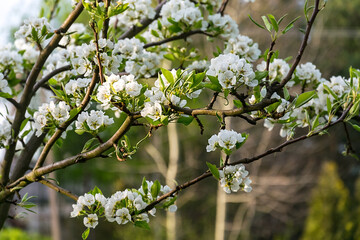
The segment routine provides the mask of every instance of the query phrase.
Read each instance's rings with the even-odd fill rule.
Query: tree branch
[[[58,162],[53,163],[49,165],[35,169],[24,176],[23,176],[7,186],[6,185],[7,190],[0,192],[0,202],[2,202],[11,191],[13,189],[19,187],[24,187],[30,183],[37,181],[41,177],[51,172],[68,167],[69,166],[82,162],[84,162],[88,160],[99,156],[105,151],[112,147],[114,143],[116,143],[129,129],[132,123],[137,119],[141,117],[141,115],[136,115],[134,116],[128,116],[122,124],[121,126],[111,138],[104,143],[100,145],[94,149],[87,152],[81,153]]]
[[[133,37],[149,26],[153,21],[160,17],[160,12],[163,6],[167,1],[166,0],[158,4],[155,10],[156,13],[154,18],[152,19],[148,18],[141,20],[139,26],[134,25],[128,30],[120,36],[119,40],[127,38],[131,38]]]
[[[45,76],[34,85],[33,90],[33,94],[49,80],[53,77],[62,72],[63,72],[67,71],[71,69],[71,65],[66,65],[64,66],[54,70]]]
[[[99,74],[98,73],[98,68],[96,68],[93,74],[93,76],[83,100],[82,101],[79,107],[80,111],[73,117],[62,124],[47,142],[42,151],[40,155],[34,168],[35,169],[36,169],[42,166],[50,150],[57,140],[66,129],[73,121],[77,119],[77,117],[85,108],[89,102],[90,101],[90,97],[94,89],[96,84],[98,81]]]
[[[279,86],[279,89],[285,85],[291,79],[294,72],[299,63],[306,48],[307,44],[310,34],[313,24],[320,10],[319,8],[320,0],[316,0],[311,18],[308,22],[307,25],[304,38],[301,44],[300,48],[296,57],[292,65],[292,66],[287,75],[281,82]]]
[[[149,43],[144,45],[144,48],[147,48],[164,44],[165,43],[177,40],[184,39],[185,39],[190,36],[196,34],[203,34],[207,36],[213,37],[213,35],[207,33],[199,29],[198,30],[188,31],[190,32],[185,32],[179,35],[168,38],[160,41],[156,42]]]
[[[78,196],[75,195],[69,191],[65,189],[60,187],[53,183],[43,178],[44,179],[39,180],[38,182],[64,195],[76,201],[78,200]]]
[[[61,26],[59,30],[56,30],[53,37],[49,43],[41,52],[29,75],[27,79],[21,99],[19,103],[20,107],[16,111],[14,120],[12,125],[12,129],[13,137],[10,141],[9,147],[5,153],[4,159],[1,164],[1,180],[0,184],[5,185],[9,182],[9,174],[15,152],[17,140],[16,140],[20,131],[20,127],[25,115],[26,110],[31,100],[33,87],[46,61],[49,56],[57,46],[62,37],[62,34],[65,33],[80,14],[82,12],[83,8],[82,2],[79,2],[76,7],[73,11],[64,22]]]
[[[287,141],[275,148],[272,148],[265,152],[252,158],[244,158],[240,160],[232,162],[227,165],[234,165],[242,163],[247,164],[260,159],[268,155],[272,154],[276,152],[280,152],[283,148],[287,146],[306,139],[314,136],[318,135],[329,128],[341,122],[343,122],[350,109],[353,106],[350,104],[337,121],[328,124],[316,132],[311,135],[304,135],[300,137]],[[178,186],[173,190],[168,193],[161,196],[156,200],[151,203],[144,209],[140,213],[149,211],[162,201],[169,197],[173,196],[182,190],[187,188],[199,182],[208,177],[212,176],[212,174],[208,169],[206,172],[199,176],[183,184]],[[224,168],[225,166],[217,168],[220,170]]]

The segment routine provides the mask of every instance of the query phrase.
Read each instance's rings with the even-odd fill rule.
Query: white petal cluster
[[[312,83],[315,85],[316,85],[320,82],[321,78],[321,74],[319,70],[318,69],[317,70],[315,65],[309,62],[305,63],[307,64],[302,64],[297,67],[296,70],[296,76],[303,82],[308,83],[306,84]]]
[[[7,144],[11,137],[11,125],[6,119],[2,118],[0,121],[0,148],[2,148],[8,145],[9,144]]]
[[[125,71],[135,76],[138,78],[142,76],[146,78],[150,78],[151,76],[155,75],[157,67],[160,63],[161,58],[157,53],[149,52],[142,47],[145,45],[135,38],[130,39],[126,38],[126,39],[118,41],[114,46],[113,54],[119,54],[120,57],[127,60],[125,64]]]
[[[207,75],[217,77],[221,86],[225,89],[229,89],[238,87],[240,85],[244,84],[251,87],[257,86],[258,84],[257,80],[255,80],[255,74],[252,68],[252,65],[246,62],[246,60],[232,53],[222,54],[217,57],[212,59]]]
[[[242,190],[247,193],[252,191],[252,187],[250,186],[251,182],[252,182],[248,176],[248,172],[243,164],[237,164],[239,165],[230,166],[226,166],[221,170],[219,170],[220,180],[220,184],[226,193],[237,192],[240,190]]]
[[[126,75],[120,76],[112,74],[112,75],[106,77],[106,81],[98,88],[97,93],[97,98],[104,106],[108,106],[112,100],[117,101],[121,101],[125,97],[136,97],[140,95],[141,90],[143,86],[135,80],[134,75]]]
[[[210,65],[209,61],[205,60],[201,60],[199,61],[197,60],[193,62],[186,68],[189,72],[190,71],[194,70],[203,71],[209,67]]]
[[[61,124],[65,122],[70,116],[69,114],[70,108],[64,101],[62,101],[57,104],[56,104],[52,101],[49,103],[45,103],[40,106],[38,111],[34,113],[34,128],[38,131],[36,132],[37,136],[40,136],[45,126],[46,126],[51,123]]]
[[[217,10],[218,9],[220,8],[222,1],[223,0],[197,0],[198,3],[199,1],[199,3],[208,5],[212,6],[212,8]]]
[[[214,135],[209,139],[208,140],[208,144],[206,148],[207,152],[215,151],[218,148],[225,150],[231,151],[232,149],[236,148],[238,144],[240,144],[246,140],[246,139],[243,135],[232,130],[221,129],[218,135]]]
[[[98,223],[98,217],[103,217],[110,222],[115,222],[119,224],[126,224],[130,222],[144,221],[149,222],[149,214],[155,217],[156,207],[146,212],[140,213],[138,212],[145,209],[148,205],[159,197],[171,191],[171,189],[168,185],[162,186],[157,182],[158,195],[155,196],[152,190],[155,183],[151,181],[146,180],[138,190],[134,189],[130,190],[128,189],[114,193],[111,197],[107,198],[102,193],[87,193],[79,197],[76,204],[72,204],[73,210],[70,214],[71,217],[85,216],[83,220],[84,225],[89,228],[95,228]],[[173,212],[177,209],[173,197],[168,197],[164,203],[164,207]],[[144,190],[143,186],[147,186]]]
[[[190,26],[196,22],[203,20],[202,14],[199,8],[195,6],[196,5],[192,2],[188,0],[171,0],[164,4],[164,5],[161,10],[160,15],[162,18],[162,23],[164,26],[168,27],[172,24],[168,21],[168,18],[170,18],[177,22],[180,22]]]
[[[111,18],[110,24],[112,25],[116,23],[118,27],[122,30],[127,30],[131,25],[135,25],[139,24],[141,19],[146,18],[152,19],[156,15],[155,10],[152,6],[152,1],[150,0],[125,0],[121,2],[124,4],[128,4],[128,8],[124,13],[120,14],[115,17]]]
[[[154,121],[156,121],[160,119],[162,114],[162,107],[160,103],[156,101],[157,102],[146,102],[143,109],[141,111],[141,116],[143,117],[147,117],[153,120]]]
[[[100,111],[91,110],[90,113],[86,112],[82,112],[82,113],[78,115],[78,119],[75,123],[76,129],[78,129],[94,131],[98,130],[101,127],[105,127],[110,125],[114,123],[113,119],[106,115],[103,111],[99,110]]]
[[[97,214],[91,214],[87,215],[87,217],[84,217],[83,222],[85,226],[85,227],[90,228],[95,228],[98,224],[98,218]]]
[[[239,33],[238,26],[236,22],[228,15],[223,15],[223,16],[219,13],[215,14],[208,17],[209,25],[209,27],[215,29],[220,29],[220,36],[225,39],[235,38]]]
[[[11,90],[9,86],[8,87],[8,82],[5,78],[4,80],[4,76],[1,72],[0,74],[0,92],[2,92],[11,94]]]
[[[14,71],[16,73],[22,73],[23,69],[22,62],[23,64],[23,57],[25,58],[26,56],[26,52],[24,52],[24,56],[22,57],[10,44],[9,46],[1,47],[0,50],[0,71],[5,71],[6,69],[10,69]],[[32,46],[31,49],[33,49]],[[21,50],[23,49],[18,49]]]
[[[287,63],[282,59],[274,59],[273,62],[270,63],[269,68],[269,78],[271,82],[276,81],[281,81],[288,73],[290,69],[289,64]],[[257,70],[261,71],[265,71],[266,69],[266,63],[264,60],[262,63],[257,66]]]
[[[253,40],[247,36],[239,34],[235,37],[228,40],[226,44],[226,48],[224,49],[224,53],[232,53],[237,55],[241,58],[245,59],[249,62],[253,62],[257,60],[258,60],[259,56],[260,56],[261,52],[259,49],[258,44],[253,42]]]
[[[84,95],[85,91],[86,87],[87,88],[91,81],[91,78],[79,78],[75,80],[70,80],[65,86],[65,91],[67,95],[71,95],[76,98],[80,98]]]
[[[15,35],[14,35],[16,39],[22,39],[20,38],[26,39],[30,39],[35,40],[37,39],[33,39],[32,32],[36,32],[37,36],[38,39],[42,38],[45,35],[53,31],[53,29],[46,18],[42,17],[43,18],[30,18],[25,20],[23,25],[19,28],[19,30],[15,32]],[[42,30],[45,29],[45,31]]]

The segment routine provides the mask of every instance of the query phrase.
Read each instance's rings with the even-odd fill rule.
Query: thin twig
[[[71,65],[65,65],[65,66],[58,68],[49,73],[36,83],[33,88],[33,94],[49,80],[53,77],[62,72],[63,72],[67,71],[71,69]]]
[[[144,48],[147,48],[164,44],[165,43],[177,40],[186,39],[186,38],[195,34],[203,34],[207,36],[213,37],[214,36],[210,34],[203,31],[199,29],[195,30],[194,30],[187,32],[185,32],[179,35],[168,38],[165,39],[160,41],[156,42],[149,43],[144,45]]]
[[[110,4],[110,0],[105,0],[105,18],[102,31],[102,38],[103,38],[107,39],[108,35],[109,21],[110,19],[108,17],[108,11]]]
[[[290,81],[295,70],[299,63],[306,48],[307,44],[310,34],[313,24],[320,10],[319,8],[320,0],[316,0],[314,6],[313,12],[310,20],[308,21],[306,29],[304,38],[301,44],[300,48],[296,57],[292,65],[292,66],[287,75],[281,82],[281,83],[278,87],[279,89],[283,87],[289,81]]]
[[[166,0],[158,4],[155,10],[156,13],[153,19],[147,18],[140,21],[140,24],[136,25],[134,25],[128,30],[119,37],[119,39],[131,38],[133,37],[148,27],[152,22],[160,17],[160,12],[163,6],[167,1]]]
[[[76,201],[78,200],[78,196],[77,196],[69,191],[65,189],[60,187],[53,183],[43,178],[44,179],[39,180],[38,182],[64,195]]]
[[[94,34],[96,50],[96,55],[98,63],[99,69],[100,81],[102,85],[105,81],[104,82],[103,68],[101,63],[101,59],[99,50],[98,39],[98,34],[95,28],[95,26],[94,22],[91,22],[90,25],[92,29]]]
[[[304,135],[295,139],[289,140],[275,148],[272,148],[265,152],[252,158],[244,158],[240,160],[232,162],[227,165],[234,165],[242,163],[247,164],[260,159],[268,155],[272,154],[276,152],[280,152],[283,148],[287,146],[308,138],[319,135],[321,133],[325,130],[341,122],[343,122],[351,107],[353,107],[351,103],[346,110],[342,114],[340,118],[336,121],[328,124],[318,131],[311,135]],[[176,194],[182,190],[187,188],[199,182],[208,177],[212,176],[212,174],[209,170],[197,177],[183,184],[178,186],[173,190],[168,193],[161,196],[151,203],[144,209],[140,213],[149,211],[162,201],[168,198],[168,197],[172,197]],[[222,167],[218,167],[219,170],[223,169],[226,165]]]
[[[224,12],[229,1],[230,0],[223,0],[221,6],[217,12],[218,13],[220,13],[223,17],[224,13]]]
[[[219,94],[219,92],[215,92],[213,95],[213,96],[210,102],[206,108],[207,109],[212,109],[214,104],[215,104],[217,98]]]
[[[62,37],[63,32],[66,32],[83,10],[82,2],[79,2],[75,8],[61,26],[59,30],[55,31],[55,33],[51,40],[48,44],[43,50],[40,54],[30,73],[28,77],[19,103],[20,107],[17,109],[12,126],[12,138],[10,142],[9,146],[5,153],[5,155],[1,164],[0,180],[0,184],[5,185],[9,182],[9,174],[15,152],[16,146],[17,141],[16,140],[20,131],[20,126],[24,119],[27,108],[32,98],[32,93],[33,87],[47,59],[53,51],[57,46]]]

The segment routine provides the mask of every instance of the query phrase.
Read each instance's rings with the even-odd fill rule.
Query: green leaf
[[[282,32],[284,34],[290,30],[292,27],[293,29],[294,23],[301,17],[299,16],[297,17],[293,20],[286,26]]]
[[[327,110],[328,114],[331,114],[332,106],[332,105],[331,101],[329,97],[327,97]]]
[[[28,122],[29,120],[29,118],[25,118],[27,119],[23,120],[23,122],[22,122],[20,127],[20,131],[22,131]]]
[[[209,87],[207,88],[209,88],[215,91],[221,92],[222,87],[219,82],[217,78],[217,77],[212,76],[208,75],[207,76],[211,82],[211,84],[215,86],[216,87],[214,88],[218,90],[215,90]],[[205,86],[206,88],[207,86],[207,85],[206,83]]]
[[[262,16],[262,19],[265,25],[267,30],[270,32],[271,32],[272,28],[273,28],[269,21],[268,20],[266,16]]]
[[[256,72],[255,73],[255,79],[259,80],[259,81],[267,77],[268,75],[268,71],[264,71],[260,72],[262,71],[258,71]]]
[[[334,93],[327,85],[323,84],[324,89],[330,94],[337,100],[339,99],[339,96]]]
[[[188,126],[193,120],[195,118],[191,116],[187,117],[181,116],[183,117],[179,117],[177,121],[177,123],[180,123],[186,125],[184,126]]]
[[[150,230],[149,224],[145,221],[137,221],[134,223],[135,227],[138,227],[143,229]]]
[[[151,194],[154,199],[157,199],[157,197],[160,191],[161,187],[161,185],[159,181],[157,180],[156,180],[151,187]]]
[[[81,129],[76,129],[75,132],[79,135],[81,135],[86,132],[85,130]]]
[[[360,132],[360,126],[355,124],[353,124],[349,122],[348,122],[356,131]]]
[[[70,110],[69,115],[70,115],[69,119],[71,119],[77,115],[81,110],[81,109],[79,106],[78,108],[74,108]]]
[[[286,14],[282,16],[277,22],[278,25],[280,25],[283,20],[287,15],[288,14]]]
[[[11,97],[13,96],[8,93],[0,92],[0,97],[7,98],[13,98]]]
[[[82,234],[82,239],[85,240],[88,238],[90,232],[90,228],[87,228]]]
[[[58,83],[56,79],[52,78],[50,80],[49,78],[48,84],[52,85],[56,85]]]
[[[168,126],[169,121],[168,117],[169,116],[161,115],[160,120],[160,122],[166,126],[167,124]]]
[[[170,60],[170,61],[174,61],[175,60],[175,56],[174,58],[173,54],[169,54],[171,53],[163,55],[164,58]]]
[[[316,95],[316,91],[314,89],[313,91],[305,92],[299,95],[296,100],[295,105],[296,109],[297,108],[305,104],[309,101]]]
[[[268,17],[271,23],[271,24],[276,32],[278,32],[279,28],[278,24],[275,18],[272,14],[268,14]]]
[[[257,26],[260,28],[265,29],[265,27],[256,22],[250,15],[248,15],[249,19]]]
[[[243,106],[242,102],[239,100],[233,100],[234,105],[238,108],[242,108]]]
[[[51,86],[50,85],[51,90],[55,93],[55,95],[61,99],[64,99],[64,92],[62,90],[58,90],[54,88]]]
[[[217,85],[211,83],[207,83],[203,85],[205,86],[203,87],[205,87],[217,92],[221,92],[222,88]]]
[[[290,99],[290,95],[286,87],[284,87],[283,90],[285,100],[289,101],[288,100]]]
[[[87,151],[91,146],[94,141],[98,139],[96,138],[92,138],[88,140],[84,145],[83,150],[82,148],[82,153]]]
[[[165,77],[167,81],[171,84],[173,84],[175,82],[174,78],[172,74],[169,70],[162,68],[161,67],[161,71]]]
[[[160,37],[159,36],[158,32],[152,29],[151,32],[152,35],[156,37]]]
[[[148,194],[148,184],[145,177],[143,177],[142,186],[145,196],[146,195]]]
[[[95,194],[99,194],[98,193],[103,195],[102,191],[96,186],[88,193],[94,195],[95,197]]]
[[[218,168],[216,167],[217,166],[208,162],[206,162],[207,165],[210,171],[214,177],[218,180],[220,180],[220,177]]]
[[[197,86],[202,82],[206,75],[206,74],[202,72],[203,73],[199,73],[194,76],[193,81],[193,82],[190,87],[193,88]]]

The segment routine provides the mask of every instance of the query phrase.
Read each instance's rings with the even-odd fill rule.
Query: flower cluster
[[[252,39],[246,36],[238,34],[235,38],[231,38],[227,41],[226,46],[224,50],[224,53],[232,53],[237,55],[241,58],[245,58],[248,62],[252,62],[256,61],[259,57],[261,53],[256,42],[255,44]]]
[[[43,130],[46,126],[51,126],[52,124],[56,126],[57,126],[65,122],[70,116],[69,114],[70,108],[64,101],[62,101],[57,104],[56,104],[52,101],[49,103],[45,103],[40,106],[38,111],[34,113],[34,127],[37,131],[35,135],[40,136]]]
[[[7,120],[3,118],[0,121],[0,147],[2,148],[6,146],[11,137],[11,125],[8,120]]]
[[[177,0],[171,0],[164,4],[164,5],[161,10],[160,15],[162,18],[162,22],[163,26],[168,27],[172,25],[172,24],[173,23],[169,22],[169,18],[176,22],[178,22],[184,24],[185,26],[189,26],[193,25],[197,22],[202,22],[206,24],[206,21],[203,21],[202,13],[198,7],[196,7],[194,3],[188,0],[179,1]],[[206,29],[206,26],[202,26],[205,27]]]
[[[158,197],[170,192],[171,188],[167,185],[163,186],[157,181],[153,182],[144,179],[142,185],[138,190],[134,189],[115,192],[111,197],[106,198],[97,187],[90,192],[83,195],[78,198],[77,203],[72,205],[73,211],[70,213],[71,217],[85,216],[83,220],[84,224],[87,228],[95,228],[98,224],[98,218],[104,218],[110,222],[115,222],[120,225],[122,224],[141,222],[147,224],[149,221],[149,214],[155,216],[156,212],[156,208],[148,209],[146,212],[145,209],[151,202],[155,201]],[[175,204],[176,197],[170,197],[163,203],[163,207],[171,212],[175,212],[177,208]]]
[[[26,19],[23,24],[18,31],[15,32],[15,38],[18,39],[25,39],[34,41],[38,43],[40,43],[45,39],[49,39],[52,35],[53,29],[46,18],[42,17],[43,18],[34,18]]]
[[[75,123],[76,129],[91,132],[93,132],[97,130],[102,127],[105,127],[114,123],[113,119],[104,114],[104,112],[100,110],[101,111],[90,110],[90,114],[87,112],[83,112],[79,115],[77,120]]]
[[[8,82],[5,78],[4,80],[4,76],[1,72],[0,75],[0,92],[2,92],[6,93],[11,94],[11,90],[9,86],[8,87]]]
[[[285,61],[282,59],[275,59],[270,63],[269,68],[269,76],[270,82],[277,81],[281,81],[288,73],[290,69],[289,64]],[[261,71],[265,71],[266,69],[266,63],[267,62],[263,61],[257,66],[257,70]]]
[[[10,45],[0,48],[0,71],[2,72],[6,70],[10,70],[16,73],[20,73],[24,70],[22,65],[23,59],[21,55],[15,50],[12,49],[14,48]],[[26,56],[26,52],[24,52],[24,59]]]
[[[144,18],[148,18],[152,19],[155,15],[155,11],[153,7],[152,6],[152,1],[150,0],[125,0],[121,2],[123,3],[121,4],[128,4],[128,6],[127,10],[123,13],[116,16],[112,18],[110,23],[111,25],[116,24],[116,26],[123,30],[125,30],[131,25],[135,25],[140,24],[140,20]]]
[[[65,91],[67,95],[69,95],[73,96],[76,100],[76,105],[79,106],[84,95],[85,95],[85,91],[89,84],[90,84],[91,80],[90,78],[79,78],[75,80],[70,80],[65,86]]]
[[[147,51],[142,47],[145,45],[135,38],[130,39],[126,38],[126,39],[118,41],[114,46],[113,54],[118,54],[122,59],[126,59],[125,67],[125,71],[135,76],[138,78],[142,76],[148,78],[154,75],[157,71],[157,67],[160,62],[160,55],[152,52]]]
[[[296,74],[295,74],[303,84],[308,84],[312,83],[315,86],[319,84],[321,80],[321,74],[319,70],[318,69],[317,70],[315,65],[309,62],[305,63],[307,64],[302,64],[297,67],[296,70]]]
[[[246,62],[246,60],[234,54],[229,53],[227,54],[222,54],[215,58],[211,59],[211,64],[208,71],[207,70],[207,75],[212,76],[217,78],[219,82],[223,89],[233,89],[239,86],[244,84],[251,87],[257,86],[258,82],[255,78],[255,74],[252,68],[252,65]]]
[[[230,166],[226,166],[221,170],[219,170],[220,182],[221,187],[223,188],[226,193],[236,192],[240,190],[242,190],[247,193],[252,191],[252,187],[250,186],[251,182],[252,182],[248,176],[248,172],[243,164],[237,164],[239,165]]]
[[[216,135],[214,135],[209,139],[208,140],[208,144],[206,148],[207,152],[215,151],[218,148],[222,150],[228,155],[230,155],[230,154],[234,148],[238,149],[244,143],[247,138],[247,135],[238,133],[233,130],[229,130],[223,129]]]
[[[99,86],[97,93],[97,99],[101,102],[104,107],[108,107],[112,101],[114,102],[118,102],[122,101],[127,98],[133,98],[139,96],[143,86],[134,79],[136,78],[132,75],[128,75],[120,76],[112,74],[106,78],[106,82]]]
[[[236,22],[228,15],[223,16],[219,13],[212,15],[209,16],[209,25],[208,30],[209,32],[217,34],[226,40],[227,40],[231,38],[235,38],[239,33],[238,26]]]

